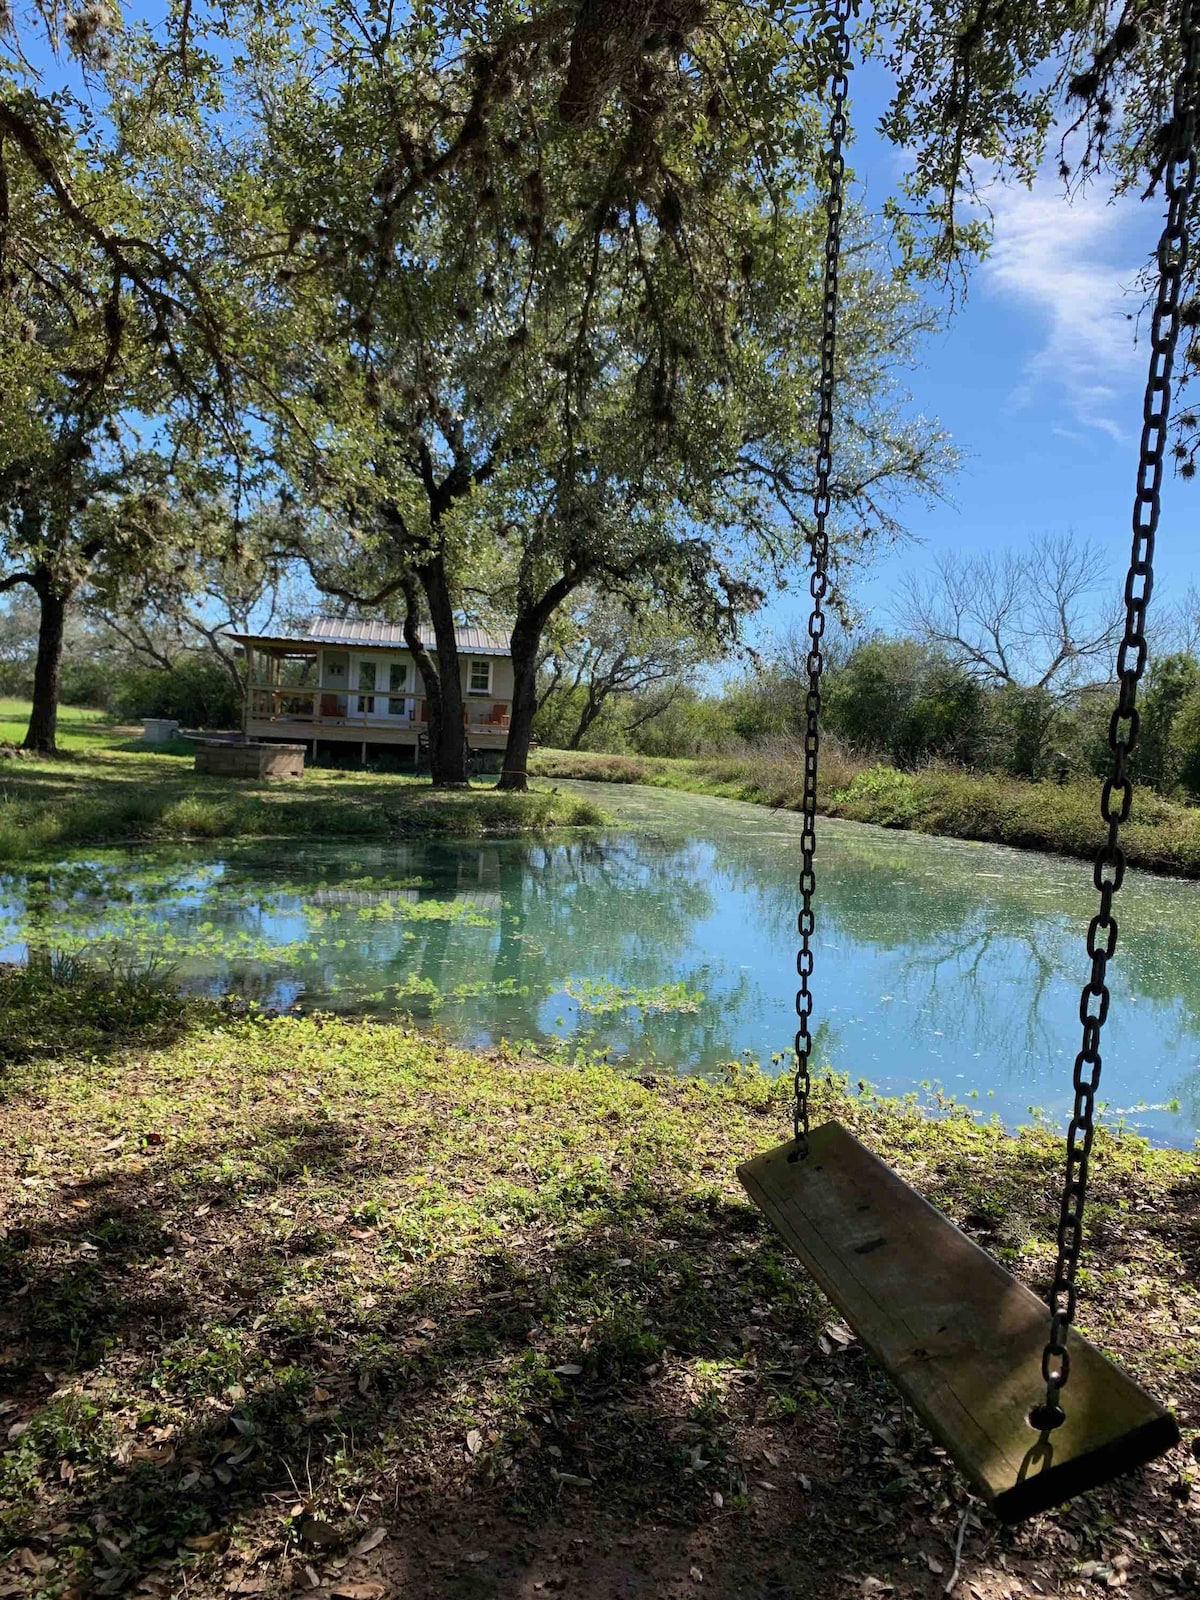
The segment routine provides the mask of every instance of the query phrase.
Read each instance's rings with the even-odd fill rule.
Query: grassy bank
[[[1104,1245],[1088,1257],[1081,1321],[1089,1332],[1178,1408],[1187,1442],[1166,1461],[1013,1532],[967,1501],[961,1481],[739,1191],[734,1163],[782,1137],[787,1117],[777,1089],[757,1074],[718,1084],[621,1076],[604,1067],[465,1054],[395,1026],[227,1016],[194,1004],[167,1021],[155,1006],[58,1008],[40,1025],[16,978],[0,978],[0,998],[40,1039],[8,1057],[0,1100],[0,1273],[15,1292],[0,1307],[3,1411],[0,1452],[0,1588],[7,1594],[288,1595],[455,1600],[500,1595],[940,1595],[965,1511],[961,1596],[1101,1592],[1110,1578],[1136,1596],[1194,1592],[1200,1496],[1191,1490],[1200,1408],[1200,1168],[1195,1157],[1100,1135],[1089,1229]],[[911,1107],[851,1098],[827,1083],[819,1097],[1029,1282],[1045,1282],[1060,1146],[1045,1130],[1009,1138],[958,1113],[932,1121]]]
[[[933,766],[913,773],[851,760],[835,750],[823,758],[818,805],[823,814],[895,828],[1084,857],[1092,857],[1100,842],[1099,782],[1033,783]],[[803,795],[799,753],[757,752],[751,756],[691,760],[635,757],[543,750],[531,757],[530,770],[544,778],[644,784],[730,798],[790,810],[798,810]],[[1147,790],[1139,790],[1123,838],[1129,862],[1152,871],[1200,877],[1200,809],[1169,801]]]
[[[434,791],[426,779],[311,767],[302,779],[270,782],[225,779],[194,773],[191,748],[183,744],[165,752],[149,751],[128,733],[106,727],[95,713],[65,709],[61,715],[60,756],[55,759],[0,758],[0,861],[16,862],[40,852],[90,844],[199,839],[302,836],[377,839],[432,832],[457,835],[512,834],[595,824],[604,819],[594,803],[538,784],[528,796],[498,792],[485,781],[467,791]],[[25,724],[19,702],[0,702],[0,740],[19,740]]]

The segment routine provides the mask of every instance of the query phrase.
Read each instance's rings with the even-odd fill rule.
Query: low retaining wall
[[[303,775],[306,747],[300,744],[240,743],[215,741],[198,745],[195,758],[195,771],[211,775],[241,778],[269,779],[276,778],[298,778]]]

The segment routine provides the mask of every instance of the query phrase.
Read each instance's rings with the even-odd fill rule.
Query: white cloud
[[[1147,223],[1136,198],[1115,200],[1095,190],[1068,202],[1054,178],[1039,176],[1032,189],[994,184],[986,195],[994,216],[994,243],[982,271],[986,290],[1021,303],[1036,316],[1042,331],[1040,345],[1024,366],[1023,381],[1013,398],[1019,403],[1059,401],[1066,407],[1066,420],[1123,442],[1128,436],[1129,401],[1136,388],[1143,359],[1134,342],[1139,298],[1134,291],[1139,262],[1139,238]]]

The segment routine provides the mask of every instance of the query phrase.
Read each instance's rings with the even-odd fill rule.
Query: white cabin
[[[309,744],[311,759],[414,767],[428,734],[428,708],[420,673],[397,624],[316,618],[292,635],[231,635],[246,650],[246,693],[242,729],[249,739]],[[513,670],[508,643],[473,626],[456,629],[464,709],[464,735],[473,753],[502,752],[506,748],[512,700]]]

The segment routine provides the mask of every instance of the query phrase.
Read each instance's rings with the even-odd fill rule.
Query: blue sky
[[[880,553],[850,588],[852,598],[873,621],[886,625],[901,575],[930,566],[940,553],[1013,547],[1041,533],[1071,532],[1100,546],[1111,559],[1115,587],[1128,556],[1147,346],[1137,342],[1139,302],[1134,278],[1157,241],[1162,222],[1161,199],[1112,198],[1100,187],[1069,203],[1056,176],[1047,176],[1032,187],[1011,186],[991,191],[996,234],[990,256],[971,273],[967,296],[943,333],[926,341],[911,383],[915,408],[946,426],[962,458],[942,505],[907,504],[902,514],[912,539]],[[1200,478],[1187,483],[1170,474],[1166,480],[1155,599],[1167,603],[1200,582]],[[873,130],[887,88],[880,68],[856,67],[852,87],[856,136],[851,151],[860,203],[878,212],[901,170],[902,156]],[[799,593],[777,599],[760,622],[768,630],[799,622],[806,609]]]

